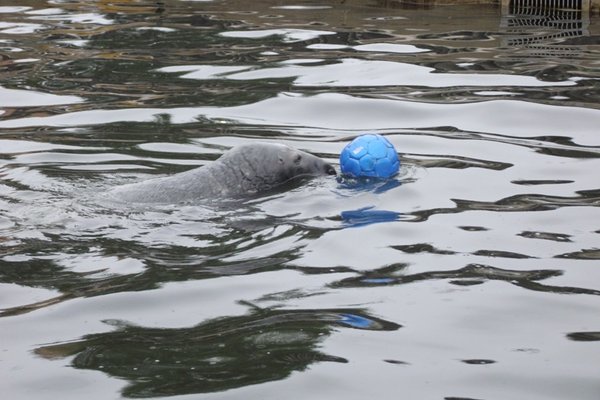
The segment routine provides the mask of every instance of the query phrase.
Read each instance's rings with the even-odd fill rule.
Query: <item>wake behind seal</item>
[[[317,156],[281,144],[265,143],[254,143],[236,147],[223,154],[220,158],[206,166],[200,167],[168,177],[152,179],[137,183],[123,185],[111,191],[111,197],[121,201],[144,203],[177,203],[208,199],[232,199],[253,196],[276,188],[297,178],[336,174],[334,167]]]

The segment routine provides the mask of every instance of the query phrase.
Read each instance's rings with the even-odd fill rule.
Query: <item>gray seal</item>
[[[260,194],[276,188],[297,178],[324,175],[336,175],[335,168],[317,156],[281,144],[255,143],[236,147],[228,151],[215,161],[207,165],[167,177],[153,179],[137,183],[127,184],[114,189],[111,193],[112,197],[122,201],[142,203],[179,203],[205,199],[238,198],[247,197]]]

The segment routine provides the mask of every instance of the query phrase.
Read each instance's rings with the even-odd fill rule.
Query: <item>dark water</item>
[[[600,399],[600,109],[600,38],[597,18],[570,11],[539,15],[502,14],[499,6],[402,7],[400,2],[356,1],[347,2],[107,1],[53,1],[0,2],[0,382],[6,399],[161,397],[240,399]],[[210,163],[232,146],[259,141],[284,143],[318,155],[335,164],[345,143],[364,131],[382,133],[396,145],[402,160],[401,174],[392,181],[356,187],[325,177],[224,207],[220,204],[143,206],[110,202],[104,194],[117,185],[167,175]]]

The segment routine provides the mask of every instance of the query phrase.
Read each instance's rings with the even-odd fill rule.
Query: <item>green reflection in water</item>
[[[398,324],[370,316],[356,309],[306,310],[256,310],[244,316],[218,318],[190,328],[168,329],[133,326],[117,321],[106,321],[120,328],[113,332],[89,335],[78,341],[38,348],[35,353],[46,358],[58,358],[75,355],[72,364],[76,368],[99,370],[116,377],[127,379],[129,384],[122,393],[128,397],[145,397],[164,396],[221,391],[258,383],[283,379],[295,371],[303,371],[315,362],[349,362],[344,358],[319,351],[320,342],[339,327],[370,330],[393,331],[401,328]]]

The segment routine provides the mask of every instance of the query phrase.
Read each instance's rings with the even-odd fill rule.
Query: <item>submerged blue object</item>
[[[341,317],[340,322],[354,328],[363,329],[369,328],[373,323],[373,321],[355,314],[349,314],[345,313],[340,315]]]
[[[389,222],[400,220],[401,214],[397,212],[384,210],[377,210],[372,207],[365,207],[357,210],[341,211],[341,217],[344,223],[351,227],[363,226],[376,223]]]
[[[389,178],[398,173],[400,165],[397,153],[393,145],[383,136],[376,134],[366,134],[357,137],[344,148],[340,155],[340,165],[342,174],[348,176],[356,178],[365,177],[371,177],[385,179]]]

